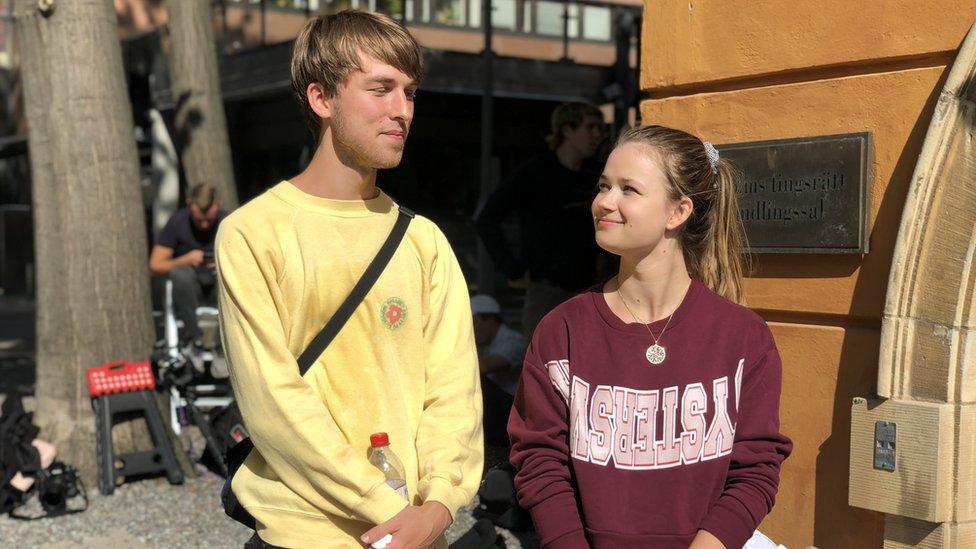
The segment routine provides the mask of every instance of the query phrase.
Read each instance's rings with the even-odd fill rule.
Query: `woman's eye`
[[[597,192],[604,192],[609,189],[609,185],[605,183],[598,183],[596,187]]]
[[[623,187],[623,191],[626,193],[637,193],[636,189],[633,187],[628,185]]]

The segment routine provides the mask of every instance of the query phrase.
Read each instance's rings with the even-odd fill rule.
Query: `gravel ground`
[[[172,486],[163,478],[154,478],[126,483],[118,487],[112,496],[101,496],[96,486],[88,486],[89,505],[87,512],[27,522],[0,515],[0,549],[17,548],[59,549],[64,548],[100,549],[199,548],[241,548],[252,532],[227,517],[219,507],[219,494],[223,479],[205,469],[197,478],[188,478],[183,485]],[[446,534],[449,544],[468,531],[475,522],[472,512],[477,506],[477,498],[461,510]],[[507,547],[513,549],[538,549],[538,542],[531,533],[514,533],[496,526],[496,530],[504,539]],[[507,460],[507,448],[485,446],[486,469]],[[44,514],[37,499],[33,495],[26,505],[18,509],[18,513],[30,516]],[[25,408],[34,410],[34,399],[25,397]],[[6,396],[0,392],[0,405]],[[154,521],[151,517],[166,517]],[[68,503],[73,507],[77,500]]]
[[[217,506],[221,478],[208,474],[188,481],[182,486],[171,486],[162,478],[122,484],[111,496],[102,496],[95,487],[89,487],[89,509],[83,513],[29,522],[0,517],[0,538],[4,547],[34,547],[48,549],[67,547],[98,548],[124,548],[241,547],[250,536],[250,532],[225,516]],[[23,511],[28,513],[40,509],[35,497]]]
[[[240,548],[252,533],[225,516],[217,505],[222,479],[209,472],[180,486],[171,486],[162,478],[145,480],[123,484],[110,496],[103,496],[94,488],[89,488],[89,509],[83,513],[29,522],[0,517],[0,547],[53,549],[57,548],[124,549],[197,547],[204,548]],[[447,532],[448,542],[454,541],[469,529],[475,521],[470,512],[476,507],[476,500],[458,513],[457,519]],[[522,548],[522,544],[512,533],[498,527],[509,548]],[[35,497],[19,511],[28,514],[41,511]],[[164,517],[154,521],[151,517]]]

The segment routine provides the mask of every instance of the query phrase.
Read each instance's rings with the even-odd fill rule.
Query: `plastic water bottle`
[[[391,450],[389,446],[389,438],[387,433],[381,432],[370,435],[371,446],[368,456],[369,462],[383,473],[389,486],[408,502],[410,501],[402,463]]]

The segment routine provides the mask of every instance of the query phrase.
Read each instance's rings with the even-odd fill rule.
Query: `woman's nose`
[[[615,209],[615,199],[612,192],[608,192],[597,195],[595,199],[594,203],[598,210],[604,213]]]

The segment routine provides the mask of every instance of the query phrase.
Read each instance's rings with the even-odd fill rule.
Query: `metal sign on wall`
[[[732,144],[717,146],[723,158],[731,160],[743,174],[738,186],[740,211],[750,252],[757,253],[866,253],[868,245],[866,230],[870,133],[854,133],[838,135]]]

